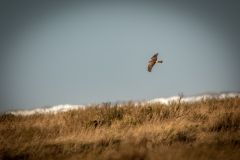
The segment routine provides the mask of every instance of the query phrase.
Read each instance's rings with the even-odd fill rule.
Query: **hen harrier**
[[[154,55],[153,56],[149,62],[148,66],[148,70],[150,73],[152,69],[156,62],[157,63],[161,63],[164,61],[157,61],[157,59],[158,53],[157,53]]]

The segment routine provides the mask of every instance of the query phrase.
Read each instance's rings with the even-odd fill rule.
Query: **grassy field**
[[[133,105],[135,104],[130,101],[120,105],[113,106],[109,103],[104,103],[100,105],[88,106],[84,109],[73,110],[62,113],[54,114],[38,114],[27,116],[16,116],[9,114],[4,114],[0,116],[0,158],[5,159],[100,159],[110,159],[114,160],[123,159],[147,160],[160,159],[168,160],[173,159],[200,159],[204,160],[209,159],[240,159],[240,97],[221,99],[217,98],[213,98],[191,103],[181,102],[181,95],[178,101],[174,101],[167,105],[159,103]]]

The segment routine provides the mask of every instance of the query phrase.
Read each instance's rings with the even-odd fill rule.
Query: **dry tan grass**
[[[168,106],[160,103],[148,104],[138,104],[136,107],[131,101],[120,105],[110,106],[110,103],[104,103],[101,105],[89,106],[84,109],[72,110],[67,112],[55,114],[47,114],[43,115],[37,114],[29,116],[16,116],[9,114],[4,114],[0,116],[0,156],[3,159],[99,159],[111,159],[115,160],[122,159],[204,159],[240,159],[240,97],[222,99],[216,98],[208,99],[193,103],[177,102],[173,102]]]

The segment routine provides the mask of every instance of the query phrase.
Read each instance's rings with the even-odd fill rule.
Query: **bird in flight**
[[[164,61],[158,61],[157,59],[158,53],[154,54],[153,56],[149,62],[148,66],[148,70],[150,73],[152,69],[156,62],[157,63],[161,63]]]

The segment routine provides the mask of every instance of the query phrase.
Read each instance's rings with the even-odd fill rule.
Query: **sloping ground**
[[[121,106],[113,106],[109,103],[103,103],[102,105],[86,106],[85,109],[81,108],[55,114],[36,114],[25,116],[9,114],[0,115],[0,157],[3,159],[102,159],[204,159],[239,159],[240,155],[240,97],[236,96],[235,97],[221,98],[212,97],[189,103],[181,100],[182,96],[176,101],[172,101],[167,105],[163,103],[156,103],[136,104],[132,102],[123,103]]]

